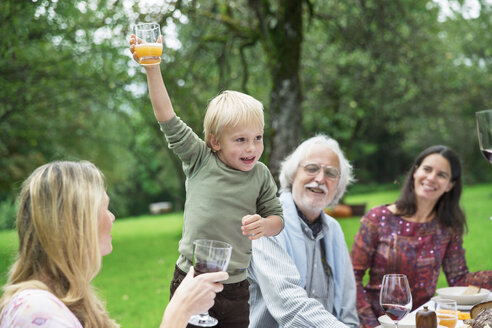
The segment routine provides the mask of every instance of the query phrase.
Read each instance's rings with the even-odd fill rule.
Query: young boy
[[[218,319],[220,327],[249,327],[249,284],[246,278],[251,254],[251,240],[278,234],[283,229],[282,208],[276,195],[277,187],[267,167],[258,161],[263,151],[263,136],[264,120],[262,103],[252,97],[236,91],[224,91],[209,103],[204,121],[205,142],[198,137],[189,127],[176,116],[163,81],[159,65],[145,66],[150,96],[155,116],[168,142],[169,146],[181,159],[186,177],[186,197],[182,238],[179,244],[179,257],[177,261],[173,280],[171,284],[171,295],[179,285],[193,263],[193,241],[197,239],[213,239],[227,242],[233,246],[231,258],[228,268],[229,279],[224,282],[224,291],[217,295],[214,306],[209,311],[212,316]],[[138,63],[138,58],[135,53],[136,36],[131,35],[130,48],[134,58]]]

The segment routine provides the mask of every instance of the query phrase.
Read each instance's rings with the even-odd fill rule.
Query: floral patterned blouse
[[[82,328],[82,326],[73,313],[54,295],[48,291],[36,289],[27,289],[16,294],[4,309],[0,317],[0,328],[14,327],[17,328],[31,327],[52,328]]]
[[[434,220],[423,223],[410,222],[390,212],[385,204],[374,208],[362,217],[360,227],[351,250],[351,257],[357,285],[357,307],[361,325],[366,328],[379,326],[377,318],[383,314],[379,304],[379,294],[383,275],[389,273],[401,273],[407,275],[412,293],[413,310],[417,308],[434,296],[441,266],[450,286],[462,286],[473,285],[488,289],[492,288],[492,270],[470,273],[466,264],[462,235],[454,232],[451,228],[444,228]],[[363,277],[369,268],[369,282],[363,287]]]

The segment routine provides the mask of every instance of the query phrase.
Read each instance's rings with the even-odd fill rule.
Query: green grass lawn
[[[95,282],[100,294],[106,301],[110,315],[124,327],[157,327],[169,298],[169,286],[177,256],[177,246],[181,235],[182,212],[164,215],[122,219],[116,221],[112,230],[113,240],[113,252],[104,258],[103,267]],[[467,251],[467,262],[471,271],[492,269],[492,221],[488,219],[492,214],[492,183],[466,187],[462,199],[462,204],[468,219],[469,232],[464,239],[464,246]],[[2,231],[0,235],[0,285],[5,283],[8,266],[12,263],[17,244],[17,237],[15,231]],[[349,204],[358,203],[367,203],[367,209],[380,204],[394,202],[399,192],[393,190],[353,195],[348,194],[344,201]],[[359,216],[340,220],[349,248],[359,227]],[[442,275],[437,286],[441,287],[448,285]]]

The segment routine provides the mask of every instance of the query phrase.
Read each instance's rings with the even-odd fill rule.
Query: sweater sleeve
[[[453,234],[450,242],[447,248],[442,264],[449,286],[466,286],[471,285],[478,286],[482,288],[491,289],[492,287],[492,270],[485,271],[469,272],[465,258],[465,251],[463,247],[463,240],[461,234]]]
[[[204,160],[210,152],[210,150],[206,145],[204,141],[200,139],[196,133],[178,117],[176,115],[168,121],[163,122],[159,122],[160,128],[165,135],[169,148],[179,157],[183,164],[183,170],[186,176],[191,176]]]
[[[261,215],[262,217],[266,217],[270,215],[275,215],[279,216],[282,220],[282,227],[284,227],[283,210],[279,199],[277,196],[277,187],[272,175],[267,167],[263,163],[259,163],[256,165],[261,165],[263,168],[263,184],[260,193],[258,197],[256,206],[257,208],[257,214]]]
[[[379,326],[377,315],[373,312],[369,298],[363,285],[363,278],[366,272],[372,265],[372,261],[378,240],[377,225],[368,218],[370,211],[367,215],[362,217],[359,230],[356,235],[351,250],[351,257],[357,288],[357,295],[356,304],[361,326],[366,328]]]

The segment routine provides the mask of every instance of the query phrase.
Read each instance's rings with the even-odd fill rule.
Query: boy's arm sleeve
[[[183,170],[188,177],[194,171],[205,158],[208,152],[208,148],[203,140],[200,139],[187,124],[182,121],[178,116],[175,116],[168,121],[159,122],[160,128],[165,135],[169,148],[179,157],[183,164]]]
[[[271,215],[275,215],[280,217],[282,221],[282,228],[284,227],[284,223],[283,212],[281,204],[277,194],[278,189],[272,175],[265,165],[264,180],[260,194],[257,200],[257,214],[261,215],[262,217],[266,217]]]

